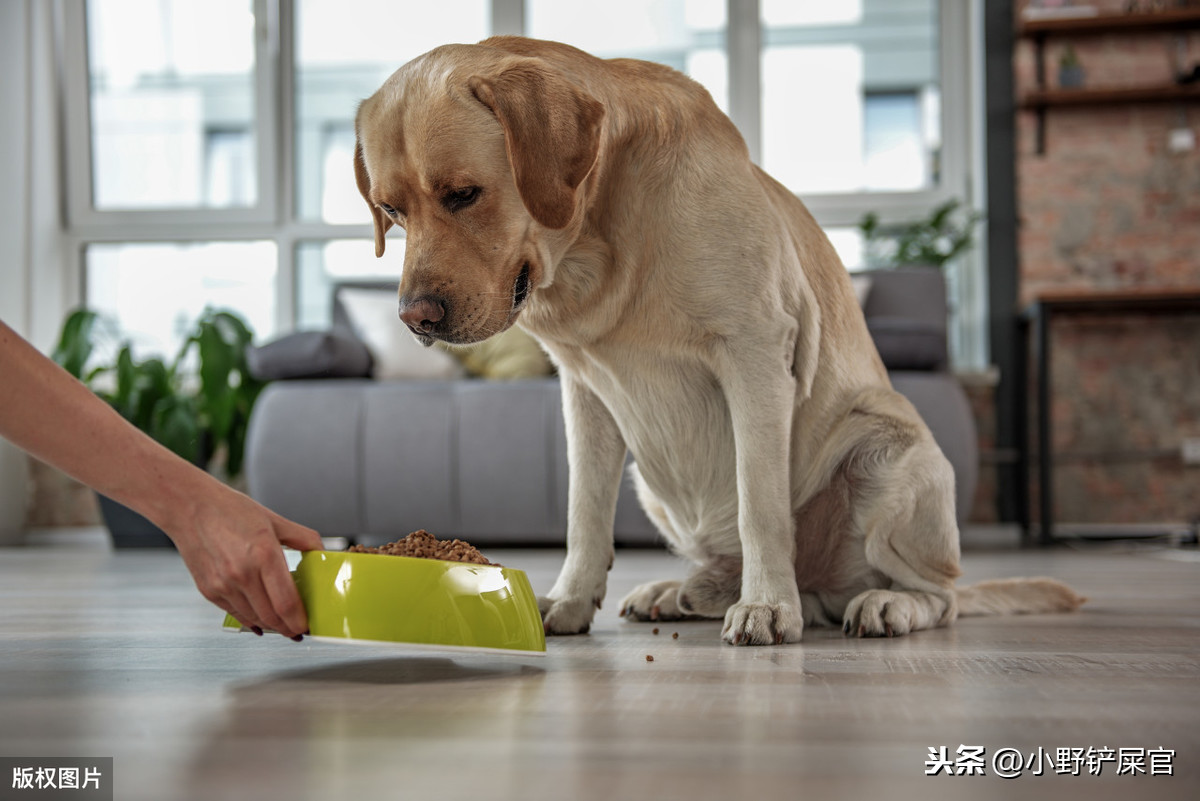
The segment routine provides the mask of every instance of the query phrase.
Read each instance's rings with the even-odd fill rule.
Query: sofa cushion
[[[363,461],[365,407],[370,388],[379,384],[366,378],[334,381],[324,380],[276,382],[268,385],[256,402],[247,431],[245,471],[248,494],[276,512],[329,536],[349,536],[364,530],[362,494],[365,479]]]
[[[868,328],[886,368],[890,370],[935,370],[943,368],[948,360],[944,326],[916,319],[900,317],[874,317],[867,320]]]
[[[252,375],[261,380],[276,380],[318,378],[343,378],[366,377],[371,374],[372,361],[370,353],[363,343],[351,336],[333,331],[300,331],[280,337],[260,346],[251,346],[246,349],[247,367]]]
[[[866,275],[871,279],[870,288],[863,303],[863,311],[868,327],[885,366],[890,370],[945,370],[948,365],[946,282],[940,270],[922,267],[870,270]]]

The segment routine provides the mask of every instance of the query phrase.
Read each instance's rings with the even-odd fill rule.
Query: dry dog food
[[[348,552],[380,554],[462,562],[484,565],[494,565],[477,548],[459,539],[439,540],[433,535],[423,529],[411,533],[402,539],[376,547],[358,545],[347,548]]]

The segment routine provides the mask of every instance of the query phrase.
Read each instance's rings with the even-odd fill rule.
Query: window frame
[[[302,218],[297,207],[295,151],[295,12],[293,0],[252,0],[256,23],[255,49],[257,200],[252,207],[133,210],[98,210],[92,202],[91,124],[86,27],[86,0],[60,0],[59,62],[63,71],[61,90],[65,165],[62,179],[68,284],[75,289],[67,304],[83,302],[87,247],[94,243],[274,240],[278,257],[275,292],[276,325],[279,332],[294,329],[298,311],[297,250],[301,243],[372,237],[372,229],[364,209],[362,224],[336,224]],[[939,88],[942,147],[938,185],[920,191],[876,191],[799,195],[821,226],[853,228],[867,211],[875,212],[885,226],[918,220],[939,204],[956,197],[975,208],[984,207],[982,102],[976,93],[981,55],[969,46],[973,34],[982,42],[982,0],[939,0],[938,9]],[[761,156],[761,98],[763,30],[759,0],[727,0],[727,28],[725,33],[731,117],[741,132],[756,163]],[[986,247],[980,226],[980,244],[950,277],[952,305],[957,316],[954,366],[959,369],[982,369],[987,363]],[[525,0],[491,0],[491,34],[521,34],[526,27]]]
[[[66,45],[62,54],[67,77],[64,88],[66,135],[66,210],[72,227],[127,226],[185,224],[235,224],[241,222],[267,223],[277,218],[279,164],[275,155],[281,119],[275,104],[280,63],[277,57],[279,40],[277,5],[271,0],[251,0],[255,19],[254,107],[255,115],[256,200],[253,205],[230,207],[191,206],[145,209],[97,209],[94,201],[91,103],[89,74],[86,0],[72,0],[64,6],[63,22]]]

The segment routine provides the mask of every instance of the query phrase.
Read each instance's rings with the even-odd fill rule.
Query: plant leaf
[[[50,357],[73,376],[82,380],[84,376],[84,368],[94,349],[93,333],[99,317],[96,312],[84,309],[77,309],[70,314],[64,322],[57,344]]]
[[[136,369],[132,356],[131,346],[126,342],[119,351],[115,367],[116,379],[116,385],[113,393],[109,400],[121,415],[140,428],[144,428],[136,418],[133,409],[135,401],[136,383]]]
[[[193,464],[198,462],[201,434],[201,425],[193,403],[186,399],[171,394],[158,399],[152,412],[153,421],[150,432],[153,437],[166,447]]]
[[[235,400],[229,380],[236,364],[236,354],[215,323],[209,320],[200,322],[197,337],[200,359],[200,371],[202,410],[208,417],[217,445],[225,441],[229,434]]]
[[[176,393],[172,378],[167,368],[160,359],[152,358],[134,365],[134,391],[131,400],[131,421],[140,428],[153,434],[155,430],[157,409],[164,399],[174,398]]]

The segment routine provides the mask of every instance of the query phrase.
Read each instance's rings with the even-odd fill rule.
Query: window
[[[71,151],[88,157],[71,166],[82,171],[71,176],[74,218],[85,220],[94,212],[205,209],[259,207],[261,179],[268,177],[258,157],[267,147],[260,94],[258,37],[254,4],[249,0],[212,0],[203,4],[182,0],[90,0],[85,7],[73,6],[72,23],[85,29],[87,81],[70,85],[86,88],[82,96],[75,91],[67,110],[72,132],[87,141],[75,142]]]
[[[769,1],[763,3],[762,110],[763,167],[791,189],[803,195],[873,191],[921,191],[938,187],[936,167],[940,137],[937,31],[938,0],[910,0],[884,3],[867,0],[824,4]]]
[[[129,341],[137,359],[155,355],[172,357],[207,305],[239,312],[255,331],[271,331],[275,321],[274,288],[277,266],[276,246],[270,241],[236,242],[211,241],[200,243],[131,243],[90,245],[86,251],[86,296],[90,307],[119,322],[121,339]]]
[[[302,220],[341,224],[363,222],[366,209],[353,181],[348,179],[354,147],[353,119],[358,103],[375,92],[394,71],[413,58],[440,45],[453,42],[472,43],[485,38],[491,34],[491,15],[488,0],[458,0],[452,3],[396,2],[392,0],[358,0],[349,14],[346,0],[301,0],[295,4],[295,70],[296,214]]]
[[[925,113],[927,107],[937,107],[936,91],[895,91],[863,93],[864,122],[863,163],[865,179],[864,184],[866,189],[891,191],[920,190],[937,184],[937,113]]]
[[[376,259],[373,238],[361,237],[357,239],[340,239],[301,243],[297,246],[296,281],[297,325],[301,328],[325,328],[331,323],[332,288],[338,283],[349,281],[386,281],[399,282],[399,266],[403,260],[404,239],[398,237],[388,243],[388,259]]]
[[[620,0],[599,4],[577,0],[464,0],[441,4],[398,0],[63,0],[68,236],[78,286],[89,304],[113,313],[139,347],[170,349],[181,320],[211,303],[235,307],[251,321],[261,339],[289,329],[328,324],[330,286],[344,280],[398,280],[403,254],[403,233],[396,230],[384,259],[374,259],[369,216],[352,178],[353,120],[357,105],[406,61],[442,43],[477,41],[495,33],[520,33],[567,42],[603,57],[634,57],[667,63],[699,80],[740,128],[755,159],[804,199],[852,270],[861,266],[862,244],[854,224],[869,210],[888,223],[917,219],[951,196],[971,202],[968,82],[970,22],[978,17],[980,1],[885,0]],[[956,363],[983,367],[982,264],[975,260],[950,277],[956,312]]]
[[[627,57],[660,62],[687,74],[706,87],[720,108],[728,112],[728,70],[725,49],[726,8],[724,0],[611,0],[605,3],[580,3],[557,0],[529,0],[527,7],[528,34],[535,38],[561,41],[603,58]]]

